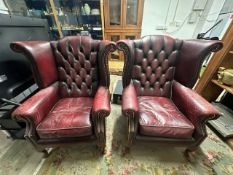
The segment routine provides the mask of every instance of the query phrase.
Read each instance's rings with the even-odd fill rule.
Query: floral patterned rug
[[[59,175],[127,175],[187,175],[210,175],[214,174],[221,175],[233,175],[233,151],[224,143],[208,128],[208,137],[202,144],[200,149],[194,154],[192,163],[188,162],[183,155],[184,148],[177,148],[170,146],[161,146],[151,143],[135,142],[134,146],[129,151],[125,150],[127,127],[125,117],[121,116],[121,109],[119,105],[112,105],[112,111],[107,120],[107,142],[106,153],[102,156],[95,145],[85,144],[80,144],[58,148],[52,151],[50,156],[44,161],[42,166],[37,173],[39,175],[50,175],[54,174]]]

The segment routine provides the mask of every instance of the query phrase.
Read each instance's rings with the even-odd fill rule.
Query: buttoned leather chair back
[[[220,114],[212,105],[191,89],[194,85],[198,77],[202,63],[206,57],[212,52],[218,52],[223,46],[222,41],[200,40],[180,40],[164,35],[151,35],[134,40],[122,40],[117,42],[118,48],[123,51],[125,60],[122,79],[123,81],[122,107],[123,115],[128,118],[128,140],[129,146],[136,139],[161,142],[174,143],[180,145],[187,146],[187,151],[192,151],[196,149],[207,136],[205,124],[208,120],[218,118]]]
[[[136,90],[138,96],[159,96],[171,98],[171,92],[172,80],[174,79],[176,64],[182,43],[182,41],[166,36],[156,37],[158,36],[152,36],[150,37],[145,37],[140,40],[136,40],[134,43],[135,47],[134,56],[132,75],[132,80]]]
[[[22,41],[11,43],[11,47],[14,51],[23,53],[30,61],[35,80],[39,88],[38,92],[27,100],[12,113],[12,118],[26,122],[27,128],[24,136],[34,145],[37,150],[47,154],[46,145],[50,145],[66,143],[77,141],[84,141],[97,140],[97,143],[103,152],[105,145],[105,117],[110,114],[110,96],[108,88],[110,81],[110,77],[107,65],[107,60],[109,52],[116,50],[115,44],[109,41],[94,40],[87,36],[69,36],[56,41]]]
[[[94,40],[88,37],[79,36],[77,37],[67,37],[55,42],[51,43],[55,57],[56,65],[58,73],[59,86],[60,90],[59,91],[62,97],[93,97],[99,85],[108,86],[107,84],[108,77],[107,68],[105,68],[98,58],[99,48],[100,41]],[[105,76],[100,76],[100,74]]]

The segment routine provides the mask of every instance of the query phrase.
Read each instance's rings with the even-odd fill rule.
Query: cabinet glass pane
[[[121,1],[119,0],[109,0],[109,11],[110,17],[109,15],[110,19],[110,25],[120,25],[121,21]]]
[[[110,56],[110,60],[119,60],[119,51],[115,51],[111,53]],[[110,35],[110,40],[115,42],[119,40],[120,40],[120,35]]]
[[[115,42],[119,40],[120,40],[120,36],[118,35],[111,35],[111,39],[110,40]]]
[[[133,35],[127,35],[126,34],[125,39],[133,40],[137,38]]]
[[[126,13],[126,24],[129,25],[137,25],[138,8],[138,0],[127,0]]]

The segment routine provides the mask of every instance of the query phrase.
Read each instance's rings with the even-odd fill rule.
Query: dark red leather
[[[212,119],[216,118],[220,116],[220,114],[211,104],[198,94],[192,90],[186,87],[175,81],[173,85],[173,94],[172,99],[176,105],[183,114],[187,116],[194,125],[197,126],[197,122],[202,121],[204,122],[205,121],[212,118]]]
[[[133,66],[131,65],[134,65],[134,41],[132,40],[121,40],[117,42],[118,48],[119,50],[123,51],[124,57],[124,63],[122,79],[123,88],[127,87],[131,82],[132,72]]]
[[[191,138],[194,130],[194,127],[190,121],[179,111],[171,100],[167,98],[161,97],[142,96],[138,98],[140,111],[139,109],[139,121],[140,125],[139,126],[140,134],[150,136],[156,136],[172,138]]]
[[[110,102],[109,104],[110,99],[110,95],[109,91],[106,87],[100,86],[97,91],[94,98],[93,105],[93,112],[95,113],[104,112],[108,114],[110,114]]]
[[[136,92],[134,86],[131,84],[129,85],[123,89],[122,100],[122,108],[123,112],[131,111],[138,112],[139,110],[139,106]]]
[[[179,82],[185,86],[192,88],[196,82],[197,79],[200,71],[200,68],[203,62],[207,55],[208,55],[212,52],[216,52],[220,50],[223,46],[223,44],[221,41],[213,40],[184,40],[183,44],[181,48],[176,68],[175,76],[175,80]]]
[[[102,57],[100,58],[99,59],[99,63],[101,72],[100,70],[99,73],[99,77],[101,77],[99,81],[99,86],[104,86],[109,87],[110,83],[110,76],[108,64],[108,56],[110,52],[114,52],[117,48],[116,44],[113,42],[107,40],[103,40],[100,42],[99,49],[99,57]]]
[[[36,126],[40,123],[43,118],[45,118],[54,105],[59,99],[58,94],[58,83],[54,83],[54,84],[40,91],[28,99],[13,112],[12,115],[13,118],[17,118],[19,117],[27,119],[32,120],[35,126]]]
[[[138,96],[145,96],[143,95],[152,96],[156,96],[171,97],[171,90],[172,80],[174,79],[175,67],[177,59],[180,49],[182,45],[182,41],[174,39],[168,36],[164,36],[146,36],[139,40],[134,40],[134,61],[132,71],[132,79]]]
[[[207,120],[217,118],[219,114],[210,103],[206,102],[203,98],[197,95],[190,89],[186,88],[177,82],[183,83],[185,86],[192,87],[197,79],[201,64],[205,56],[222,48],[222,41],[178,40],[168,36],[158,35],[153,36],[146,36],[137,40],[122,40],[117,42],[118,47],[124,54],[125,61],[123,71],[123,93],[122,106],[123,114],[127,116],[128,126],[128,144],[132,144],[135,139],[139,139],[146,140],[182,144],[188,147],[187,150],[195,150],[207,136],[206,128],[205,124]]]
[[[58,68],[58,73],[59,81],[60,93],[62,97],[81,97],[79,96],[88,97],[94,96],[97,89],[98,83],[98,53],[99,45],[100,41],[93,40],[89,37],[81,36],[75,37],[66,37],[56,42],[51,43],[55,56],[56,63]]]
[[[38,125],[36,129],[38,134],[41,138],[51,138],[76,137],[87,136],[92,134],[92,128],[90,119],[91,109],[93,104],[92,103],[92,98],[84,97],[80,97],[76,98],[64,98],[58,101],[56,104],[44,120]]]
[[[19,120],[23,120],[26,124],[25,138],[31,142],[39,152],[46,152],[45,147],[66,142],[91,140],[96,139],[99,147],[103,150],[105,145],[105,138],[106,134],[105,127],[105,118],[110,112],[110,100],[108,88],[110,81],[107,63],[109,52],[116,50],[116,45],[109,41],[102,41],[94,40],[87,36],[69,36],[57,41],[47,42],[40,41],[20,42],[16,42],[11,44],[12,49],[17,52],[21,52],[25,54],[29,60],[33,68],[32,70],[35,75],[36,81],[41,90],[38,93],[27,100],[13,113],[13,117]]]
[[[25,41],[21,42],[14,42],[10,44],[10,46],[14,51],[19,52],[20,52],[26,55],[29,60],[32,64],[31,64],[33,71],[32,71],[36,82],[37,84],[40,88],[44,88],[50,85],[55,82],[58,78],[57,74],[57,70],[53,54],[50,45],[50,43],[46,41]]]

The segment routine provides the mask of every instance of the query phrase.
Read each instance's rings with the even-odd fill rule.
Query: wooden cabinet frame
[[[140,32],[131,32],[127,33],[126,32],[122,33],[122,39],[127,39],[126,36],[135,36],[135,40],[136,39],[140,38]]]
[[[123,28],[128,29],[136,29],[141,28],[142,22],[143,11],[144,5],[144,0],[138,0],[138,4],[137,17],[137,25],[127,25],[126,20],[127,4],[127,0],[122,0],[123,2],[123,14],[122,16],[126,18],[123,18]]]
[[[104,0],[104,13],[105,23],[105,27],[106,29],[110,28],[115,29],[119,29],[123,27],[123,15],[120,16],[120,25],[110,25],[110,21],[109,8],[109,0]],[[123,11],[122,0],[120,0],[119,1],[121,1],[121,10],[120,14],[123,14]],[[115,0],[117,1],[118,1],[118,0]]]
[[[104,16],[105,22],[104,33],[105,39],[111,40],[111,35],[117,35],[121,37],[118,39],[126,39],[126,36],[135,36],[135,40],[136,39],[140,38],[141,34],[141,29],[143,13],[144,5],[144,0],[138,0],[137,19],[137,24],[135,25],[127,25],[126,22],[127,4],[127,0],[113,0],[121,2],[120,22],[120,25],[110,25],[109,3],[109,0],[103,0],[104,2]],[[114,53],[110,54],[109,54],[108,58],[110,62],[109,65],[110,72],[113,74],[118,74],[116,75],[122,74],[119,72],[122,72],[123,68],[124,55],[122,51],[115,51]],[[114,59],[114,57],[118,57],[119,59],[118,60]]]
[[[229,88],[221,85],[217,80],[216,81],[217,77],[218,68],[221,66],[228,68],[233,68],[233,40],[233,20],[232,20],[222,40],[224,45],[224,47],[218,52],[213,55],[211,59],[201,77],[194,88],[196,92],[197,92],[207,99],[209,101],[214,101],[220,95],[223,90],[225,90],[231,93],[233,91],[229,91]]]
[[[136,29],[141,28],[142,22],[143,11],[144,5],[144,0],[138,0],[137,20],[137,25],[127,25],[126,21],[127,5],[127,0],[117,0],[121,2],[121,10],[120,15],[121,13],[120,21],[120,25],[110,25],[109,5],[109,0],[104,0],[104,10],[105,24],[105,28],[118,29],[123,29],[121,28],[128,29]]]
[[[116,35],[120,36],[119,40],[120,39],[126,39],[126,36],[135,36],[134,40],[140,38],[141,34],[141,30],[142,20],[144,5],[144,0],[138,0],[137,18],[137,24],[135,25],[129,25],[126,23],[127,9],[127,0],[116,0],[114,1],[119,1],[121,4],[120,21],[120,25],[110,25],[109,3],[109,2],[111,0],[104,0],[104,9],[105,29],[105,35],[104,33],[105,39],[111,40],[111,36]],[[123,54],[119,53],[119,60],[117,61],[123,61]],[[109,58],[110,60],[114,60],[110,57]]]

